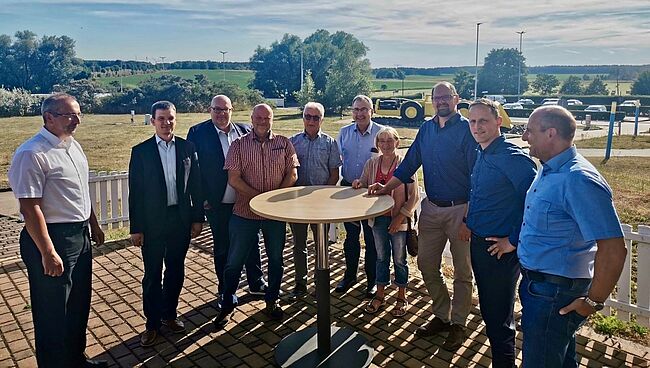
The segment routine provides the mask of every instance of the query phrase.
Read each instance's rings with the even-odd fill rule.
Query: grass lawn
[[[159,76],[163,74],[171,74],[179,76],[185,79],[194,79],[194,75],[201,74],[206,75],[207,78],[212,81],[221,81],[224,77],[224,70],[211,69],[207,70],[203,69],[170,69],[172,70],[159,71],[152,73],[123,76],[122,81],[124,87],[135,87],[140,82],[146,79]],[[225,70],[225,79],[238,85],[242,88],[246,89],[248,88],[248,84],[252,79],[254,75],[254,72],[250,70]],[[96,80],[101,84],[107,86],[113,81],[120,82],[120,77],[103,77]]]
[[[612,142],[612,147],[615,149],[650,149],[650,135],[646,134],[635,137],[631,135],[614,136]],[[578,148],[605,148],[607,144],[607,137],[598,137],[582,140],[575,141],[575,143]]]

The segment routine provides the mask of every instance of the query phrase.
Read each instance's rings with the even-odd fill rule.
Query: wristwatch
[[[604,307],[604,303],[600,302],[598,302],[591,300],[588,296],[584,299],[587,304],[589,304],[595,311],[599,311],[603,309]]]

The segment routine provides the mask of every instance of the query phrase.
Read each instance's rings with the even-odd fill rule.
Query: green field
[[[198,74],[202,74],[212,81],[221,81],[224,77],[224,71],[213,69],[208,70],[198,69],[173,69],[171,70],[159,71],[152,73],[123,76],[122,81],[124,87],[135,87],[139,82],[152,77],[157,77],[163,74],[170,74],[179,76],[185,79],[194,79],[194,76]],[[234,83],[243,88],[248,88],[249,83],[253,77],[254,72],[250,70],[225,70],[225,76],[226,80]],[[119,82],[121,77],[103,77],[96,80],[103,85],[108,86],[110,82],[115,81]]]
[[[430,90],[435,83],[442,81],[453,81],[454,76],[452,75],[429,76],[425,75],[408,75],[404,81],[403,87],[405,91],[411,92],[414,90]],[[374,91],[383,91],[391,94],[394,92],[401,95],[402,85],[402,81],[394,79],[372,79]],[[384,84],[387,88],[384,90],[380,87]]]

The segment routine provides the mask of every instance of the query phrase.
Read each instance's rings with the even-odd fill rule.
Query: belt
[[[89,220],[85,220],[85,221],[74,222],[58,223],[48,223],[47,225],[48,229],[54,230],[57,229],[81,229],[86,228],[89,224]]]
[[[576,283],[581,282],[589,281],[589,279],[578,278],[574,279],[561,276],[544,273],[536,271],[528,270],[522,267],[521,272],[528,278],[533,281],[546,282],[565,287],[572,288]]]
[[[437,200],[433,200],[429,199],[430,202],[439,207],[450,207],[467,203],[469,201],[465,200],[445,201]]]

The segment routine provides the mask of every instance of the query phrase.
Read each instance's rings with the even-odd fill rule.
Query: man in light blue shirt
[[[296,151],[300,165],[298,169],[298,177],[295,186],[327,185],[336,185],[339,179],[339,168],[342,163],[337,142],[330,136],[321,131],[321,127],[324,117],[324,108],[322,104],[315,102],[308,102],[303,109],[303,116],[304,130],[292,136],[290,140]],[[307,252],[306,245],[308,224],[291,223],[294,245],[293,252],[295,272],[295,288],[288,296],[289,300],[294,300],[307,294]],[[312,223],[311,227],[314,239],[318,238],[316,225]]]
[[[618,217],[613,205],[611,188],[594,166],[578,153],[573,145],[576,123],[571,113],[561,106],[545,106],[537,109],[531,114],[523,139],[529,143],[531,155],[540,159],[542,166],[527,193],[521,230],[517,249],[523,276],[519,292],[523,308],[522,325],[524,335],[523,346],[523,367],[577,367],[575,344],[575,332],[590,314],[603,308],[603,303],[610,294],[620,275],[626,255],[626,248]]]
[[[372,121],[373,106],[371,98],[360,94],[353,99],[352,110],[354,122],[341,128],[337,141],[340,149],[343,162],[342,167],[342,178],[341,185],[350,186],[353,181],[361,177],[365,163],[376,150],[375,143],[375,136],[383,126]],[[336,287],[335,292],[344,293],[356,283],[361,244],[359,238],[362,226],[366,250],[364,260],[364,265],[367,278],[366,297],[372,298],[376,290],[375,280],[376,270],[376,252],[372,230],[366,220],[359,222],[345,222],[346,238],[344,242],[344,248],[346,263],[346,268],[344,278]]]

